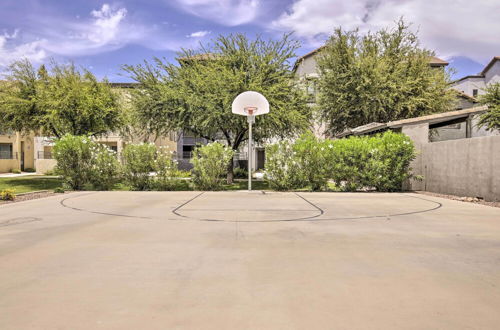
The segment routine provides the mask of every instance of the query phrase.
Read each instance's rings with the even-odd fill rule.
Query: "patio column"
[[[20,132],[16,132],[16,138],[15,142],[13,146],[14,157],[16,157],[17,169],[20,169],[21,167],[21,151],[22,153],[21,146],[21,134]]]

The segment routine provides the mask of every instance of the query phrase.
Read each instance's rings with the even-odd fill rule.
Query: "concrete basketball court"
[[[498,329],[500,321],[500,209],[416,194],[353,193],[171,192],[81,192],[0,206],[0,329]]]

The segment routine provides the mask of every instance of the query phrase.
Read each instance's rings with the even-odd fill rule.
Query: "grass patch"
[[[62,187],[62,180],[57,177],[37,176],[35,175],[33,176],[14,177],[12,178],[8,177],[0,178],[0,191],[9,189],[14,191],[16,194],[43,190],[54,190],[55,188]]]
[[[230,184],[224,184],[222,190],[225,191],[246,190],[248,187],[248,180],[236,180],[233,184],[229,185]],[[194,190],[190,181],[191,180],[181,180],[176,186],[176,187],[170,191],[192,191]],[[252,181],[252,190],[269,190],[268,182],[264,181]],[[130,186],[124,183],[119,183],[114,186],[113,191],[130,191],[132,190]]]
[[[224,186],[224,190],[230,190],[228,191],[237,190],[247,190],[248,188],[248,180],[237,180],[232,184],[231,185],[225,184]],[[253,180],[252,183],[252,190],[270,190],[269,186],[267,181],[261,181]]]

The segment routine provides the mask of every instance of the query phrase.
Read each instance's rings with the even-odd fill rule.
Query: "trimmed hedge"
[[[333,181],[339,189],[346,191],[354,191],[365,188],[373,188],[379,191],[400,191],[404,181],[412,177],[410,164],[416,155],[414,146],[410,138],[405,135],[389,131],[375,136],[352,137],[338,140],[322,140],[315,137],[310,133],[304,135],[294,142],[281,142],[267,147],[266,176],[273,188],[279,190],[285,190],[301,188],[308,188],[314,191],[325,189],[329,180]]]

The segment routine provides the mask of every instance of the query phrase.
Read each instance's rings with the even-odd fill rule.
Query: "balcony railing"
[[[38,157],[36,158],[41,159],[53,159],[53,157],[52,152],[42,151],[38,151]]]
[[[17,156],[17,152],[5,151],[0,151],[0,159],[4,159],[9,160],[14,159],[18,159]]]

